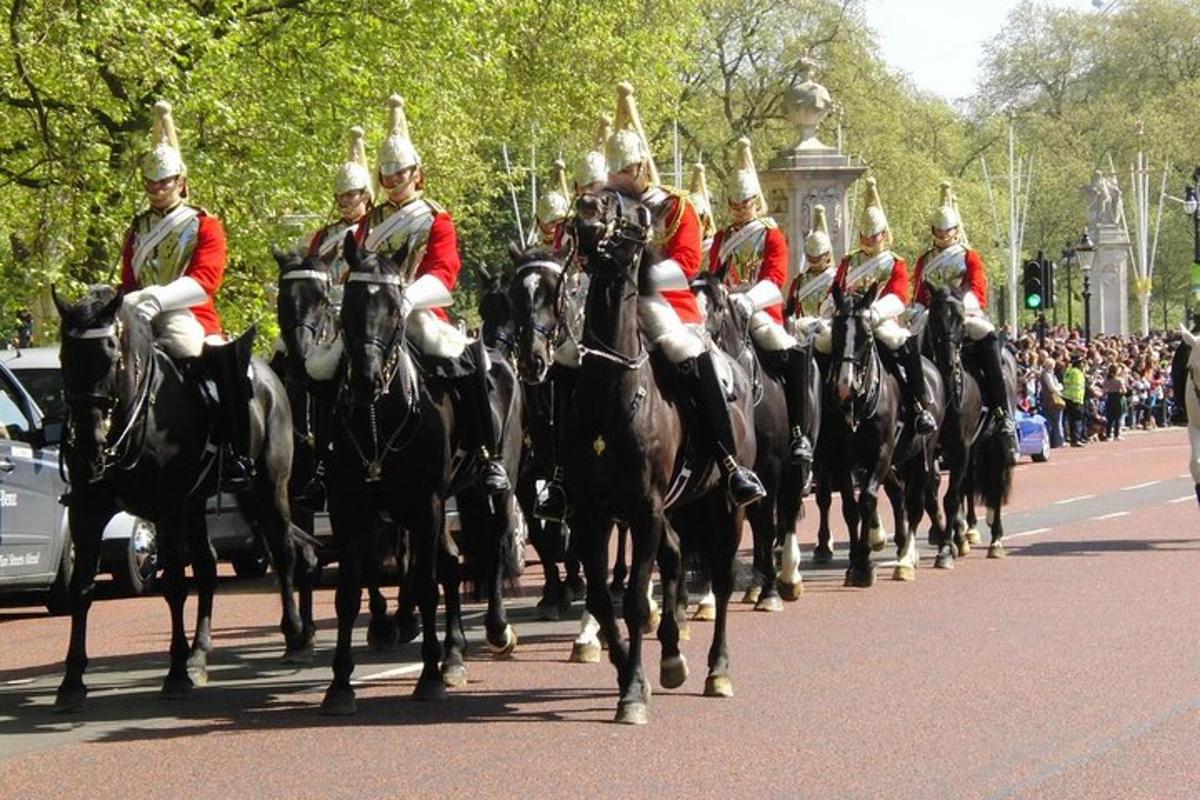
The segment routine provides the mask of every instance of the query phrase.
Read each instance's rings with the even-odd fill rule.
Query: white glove
[[[748,318],[756,311],[755,304],[746,292],[732,293],[730,299],[730,303],[734,310],[742,317]]]
[[[125,295],[123,301],[123,306],[145,322],[150,323],[162,310],[162,306],[157,297],[144,291],[136,291]]]
[[[878,326],[882,320],[882,316],[874,306],[870,306],[867,311],[867,320],[871,328],[874,328]]]
[[[407,318],[413,309],[413,302],[406,294],[402,296],[400,306],[400,315],[402,319]]]

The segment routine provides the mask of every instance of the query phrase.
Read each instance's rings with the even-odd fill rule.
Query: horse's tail
[[[974,480],[973,485],[975,496],[989,507],[998,507],[1007,503],[1012,485],[1013,468],[1007,464],[1005,453],[1007,445],[1000,434],[980,438],[973,449],[972,456],[974,468]]]

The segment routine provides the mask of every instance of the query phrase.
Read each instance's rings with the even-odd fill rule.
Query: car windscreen
[[[33,398],[43,414],[45,422],[63,422],[66,418],[66,409],[62,394],[61,371],[57,368],[13,368],[13,373]]]

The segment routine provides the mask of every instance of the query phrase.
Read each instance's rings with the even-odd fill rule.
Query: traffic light
[[[1045,299],[1043,287],[1043,268],[1041,262],[1036,260],[1025,262],[1023,275],[1024,307],[1028,309],[1039,310],[1043,307],[1043,303]]]
[[[1043,267],[1042,274],[1042,285],[1044,294],[1042,307],[1049,309],[1055,308],[1055,295],[1054,274],[1055,263],[1044,255],[1041,259]]]

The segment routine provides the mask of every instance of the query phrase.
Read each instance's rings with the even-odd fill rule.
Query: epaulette
[[[426,196],[421,197],[434,214],[446,213],[446,209],[432,199]]]
[[[770,229],[776,229],[779,227],[777,222],[770,216],[764,216],[759,218],[765,228]]]

